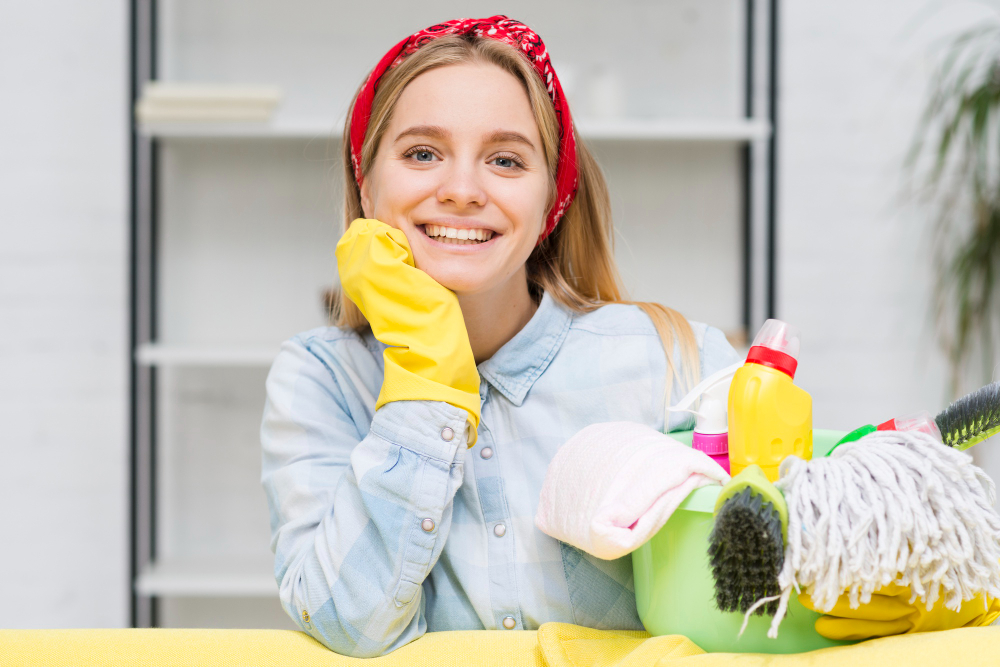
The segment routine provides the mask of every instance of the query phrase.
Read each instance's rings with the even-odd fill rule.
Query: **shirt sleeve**
[[[465,410],[437,401],[400,401],[387,404],[374,413],[370,426],[359,426],[351,416],[349,403],[338,381],[347,382],[352,372],[310,350],[309,343],[297,337],[284,342],[269,372],[261,430],[262,458],[261,481],[268,500],[276,577],[281,605],[302,630],[338,654],[356,657],[382,656],[426,633],[422,584],[440,557],[451,524],[454,495],[461,484],[467,436]]]

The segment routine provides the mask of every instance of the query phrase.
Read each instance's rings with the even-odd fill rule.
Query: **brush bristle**
[[[709,538],[709,556],[714,580],[717,606],[722,611],[746,613],[752,605],[762,598],[779,594],[778,575],[783,564],[784,548],[780,515],[770,502],[764,502],[763,497],[746,488],[723,504],[716,517],[714,527]],[[779,601],[772,601],[755,609],[755,615],[775,615]]]
[[[956,401],[938,415],[935,419],[945,444],[958,449],[965,449],[1000,431],[1000,382],[994,382]]]

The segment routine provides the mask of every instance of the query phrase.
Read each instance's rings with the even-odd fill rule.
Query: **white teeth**
[[[488,241],[493,236],[493,232],[482,229],[462,229],[450,228],[438,225],[431,225],[429,224],[425,226],[426,235],[433,237],[446,238],[459,240]]]

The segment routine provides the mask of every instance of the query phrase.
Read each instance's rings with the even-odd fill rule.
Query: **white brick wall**
[[[0,11],[0,183],[0,489],[0,628],[119,627],[128,624],[127,347],[128,45],[126,3],[104,0],[84,3],[5,3]]]
[[[782,2],[779,180],[778,315],[803,329],[803,359],[797,381],[814,395],[815,425],[843,430],[925,408],[935,413],[947,403],[945,364],[931,327],[928,310],[931,281],[925,212],[900,206],[900,166],[923,103],[926,83],[931,73],[931,43],[992,12],[968,2],[916,3],[906,0],[850,0],[834,3]]]

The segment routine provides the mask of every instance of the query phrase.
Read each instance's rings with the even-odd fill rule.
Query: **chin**
[[[488,282],[481,274],[473,277],[458,275],[452,275],[447,272],[430,271],[427,273],[438,282],[445,287],[460,295],[476,293],[482,291]]]

